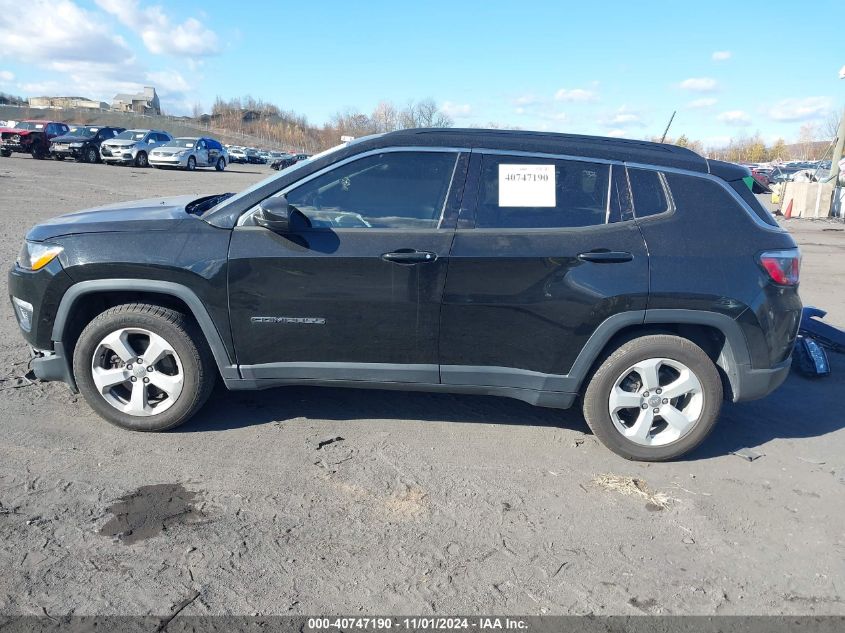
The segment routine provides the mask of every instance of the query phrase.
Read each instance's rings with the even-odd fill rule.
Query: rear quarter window
[[[757,216],[766,223],[772,226],[779,226],[775,219],[769,211],[765,209],[755,194],[751,190],[744,180],[740,179],[728,183],[740,196]]]
[[[727,210],[733,213],[744,215],[748,220],[752,220],[747,210],[722,186],[718,183],[705,178],[676,174],[666,173],[665,178],[675,204],[681,212],[690,212],[703,216],[718,217]],[[767,224],[778,226],[773,217]],[[743,181],[738,181],[741,186],[748,188]],[[758,208],[764,211],[755,198]],[[749,202],[741,193],[743,201]],[[749,189],[747,194],[753,198]],[[725,182],[729,187],[731,183]]]

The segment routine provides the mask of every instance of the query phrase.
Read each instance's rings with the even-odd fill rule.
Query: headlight
[[[131,150],[135,148],[135,144],[129,144],[131,145],[126,145],[121,148],[124,150]]]
[[[42,268],[48,264],[60,254],[64,250],[61,246],[53,244],[33,242],[26,241],[22,248],[17,260],[17,264],[23,269],[36,271]]]
[[[81,148],[83,145],[83,143],[79,142],[73,142],[68,145],[72,148]]]

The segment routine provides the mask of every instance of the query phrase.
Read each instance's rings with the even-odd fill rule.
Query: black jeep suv
[[[202,406],[219,374],[229,389],[253,389],[298,384],[503,395],[546,407],[567,408],[579,399],[590,428],[613,451],[632,459],[665,460],[694,448],[714,426],[724,397],[737,401],[763,397],[785,380],[802,307],[797,293],[799,253],[793,240],[756,201],[748,169],[704,158],[688,150],[655,143],[546,133],[423,129],[362,138],[299,163],[242,192],[195,199],[185,197],[118,204],[60,217],[32,228],[8,281],[17,320],[36,357],[32,363],[37,377],[66,381],[106,420],[131,430],[165,430],[187,421]]]
[[[110,140],[125,130],[121,127],[99,126],[73,126],[67,134],[53,138],[50,147],[50,155],[57,160],[62,160],[66,157],[72,157],[76,160],[91,163],[100,162],[100,146],[103,141]]]

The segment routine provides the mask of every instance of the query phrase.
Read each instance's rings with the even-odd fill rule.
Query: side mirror
[[[285,196],[281,195],[265,199],[260,203],[259,208],[254,217],[258,225],[278,233],[287,233],[299,229],[312,227],[310,220],[295,207],[290,206]]]

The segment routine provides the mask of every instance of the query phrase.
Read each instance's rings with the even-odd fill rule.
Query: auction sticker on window
[[[499,164],[499,207],[556,207],[555,169],[554,165],[508,164]]]

